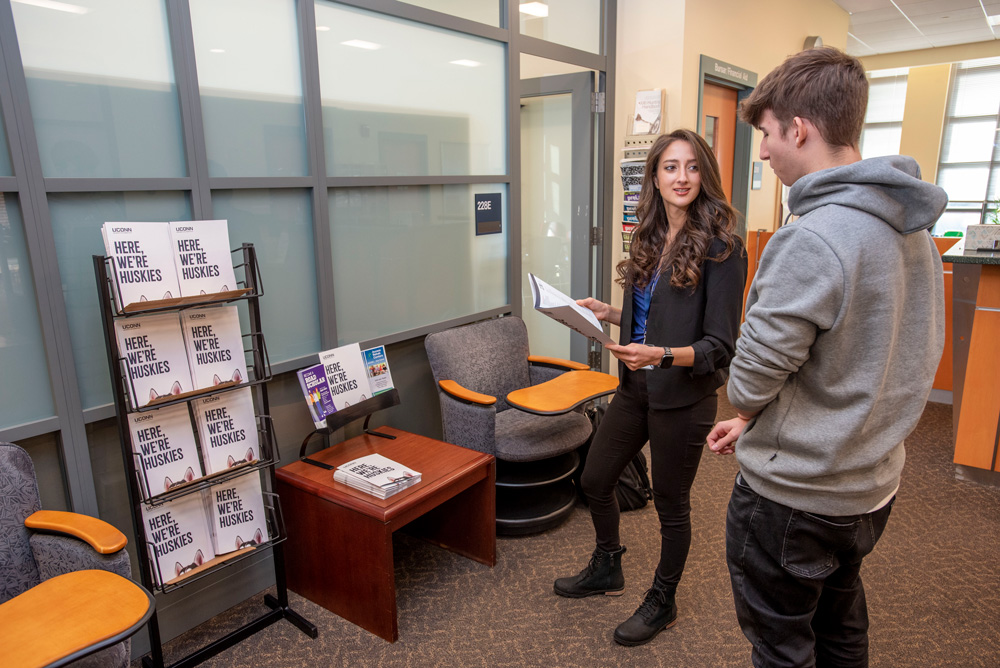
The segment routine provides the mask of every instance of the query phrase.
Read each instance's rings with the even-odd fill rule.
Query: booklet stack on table
[[[334,474],[334,480],[380,498],[384,499],[419,482],[422,474],[413,471],[392,460],[378,454],[369,454],[346,463],[338,467]]]

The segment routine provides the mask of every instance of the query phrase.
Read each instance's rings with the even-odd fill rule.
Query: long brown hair
[[[636,214],[640,223],[632,235],[629,257],[617,265],[618,283],[626,287],[642,288],[651,282],[656,272],[671,270],[670,285],[679,288],[696,288],[701,278],[701,265],[706,259],[719,262],[727,258],[736,248],[736,234],[737,214],[726,199],[722,186],[719,166],[714,154],[703,138],[690,130],[680,129],[659,137],[649,149]],[[665,252],[668,230],[667,216],[661,195],[653,180],[663,153],[674,141],[686,141],[692,147],[701,177],[699,194],[687,208],[685,225]],[[708,258],[709,247],[715,238],[721,239],[726,247],[724,252],[715,257]]]

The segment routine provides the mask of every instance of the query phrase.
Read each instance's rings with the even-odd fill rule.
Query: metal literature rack
[[[111,375],[117,424],[128,485],[128,491],[142,584],[149,590],[166,593],[187,585],[218,570],[268,549],[272,550],[277,596],[266,595],[264,600],[270,610],[239,628],[171,664],[168,668],[184,668],[197,665],[279,620],[287,619],[312,639],[318,636],[317,627],[289,607],[283,548],[285,534],[279,500],[276,494],[265,492],[264,504],[270,538],[267,542],[218,557],[171,581],[166,581],[161,572],[154,582],[153,569],[157,568],[152,546],[146,541],[141,506],[153,507],[174,499],[241,476],[263,474],[271,491],[276,488],[274,468],[279,459],[274,431],[270,420],[266,381],[270,379],[270,366],[262,334],[258,299],[263,293],[253,244],[244,244],[234,251],[236,272],[244,274],[239,289],[230,292],[146,302],[119,307],[114,301],[113,272],[109,271],[112,258],[92,256],[100,300],[102,321]],[[130,396],[128,370],[118,349],[114,323],[118,319],[153,313],[174,311],[235,302],[246,301],[251,331],[244,336],[248,361],[248,380],[240,383],[225,383],[216,387],[163,398],[143,407],[133,407]],[[136,465],[127,420],[128,413],[145,411],[250,386],[254,390],[260,449],[260,459],[176,487],[165,493],[153,495]],[[155,610],[147,625],[152,655],[143,657],[144,667],[165,668],[158,618]]]

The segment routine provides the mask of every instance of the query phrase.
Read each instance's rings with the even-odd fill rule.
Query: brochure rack
[[[187,585],[226,566],[268,549],[272,550],[277,596],[265,595],[265,602],[271,610],[223,637],[170,664],[169,668],[185,668],[199,664],[277,621],[286,619],[312,638],[318,637],[317,627],[289,607],[282,542],[286,538],[278,495],[266,491],[276,489],[274,466],[279,458],[269,411],[266,382],[270,377],[270,366],[262,334],[258,299],[263,293],[253,244],[244,244],[232,252],[236,255],[235,269],[244,275],[238,290],[189,298],[152,301],[116,308],[109,257],[93,256],[114,398],[117,424],[128,483],[128,491],[142,584],[149,590],[166,593]],[[115,333],[115,319],[161,312],[182,310],[222,304],[236,301],[246,301],[250,331],[244,334],[250,379],[242,383],[228,383],[211,388],[163,398],[153,404],[137,408],[131,406],[127,366],[123,364]],[[177,486],[162,494],[153,495],[136,465],[127,421],[129,412],[140,412],[250,386],[255,394],[260,452],[258,460]],[[237,477],[261,474],[267,482],[265,489],[265,512],[270,540],[211,560],[173,580],[160,585],[154,584],[153,571],[157,562],[153,546],[146,541],[141,506],[152,507]],[[147,625],[152,655],[143,657],[144,667],[165,668],[157,615],[154,611]],[[165,582],[162,573],[157,573],[159,582]]]
[[[392,440],[397,437],[378,431],[369,429],[369,422],[372,414],[378,411],[386,409],[400,404],[400,400],[398,390],[394,388],[390,390],[333,413],[326,418],[327,425],[323,428],[317,429],[307,435],[300,446],[299,459],[305,462],[331,471],[334,467],[307,457],[306,453],[310,440],[317,435],[327,438],[334,432],[344,427],[351,422],[364,417],[363,429],[364,433]]]

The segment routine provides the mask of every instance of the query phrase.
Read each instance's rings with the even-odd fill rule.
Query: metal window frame
[[[165,0],[170,57],[174,72],[187,176],[156,178],[47,178],[43,175],[11,5],[0,1],[0,122],[5,123],[14,177],[0,177],[0,191],[16,194],[19,200],[35,291],[55,416],[0,429],[0,439],[15,440],[55,433],[62,457],[67,496],[73,510],[98,516],[96,487],[90,460],[87,425],[114,416],[112,404],[83,410],[48,203],[49,193],[178,192],[189,197],[193,217],[212,219],[214,190],[310,189],[321,344],[329,348],[337,344],[336,302],[330,229],[329,192],[338,188],[503,183],[508,187],[508,304],[362,342],[366,346],[401,342],[454,326],[507,313],[520,313],[521,223],[519,89],[521,52],[596,70],[599,89],[606,93],[606,110],[597,121],[597,224],[611,238],[613,187],[605,162],[613,155],[614,77],[617,0],[601,0],[601,55],[520,35],[517,1],[498,0],[499,26],[492,26],[394,0],[293,0],[298,31],[309,176],[297,177],[210,177],[190,8],[188,0]],[[328,177],[324,149],[315,10],[316,1],[378,13],[497,42],[506,46],[506,131],[507,166],[504,174],[412,177]],[[612,244],[606,242],[600,252],[599,285],[606,295],[611,289]],[[273,364],[274,373],[289,372],[308,363],[308,356]]]

